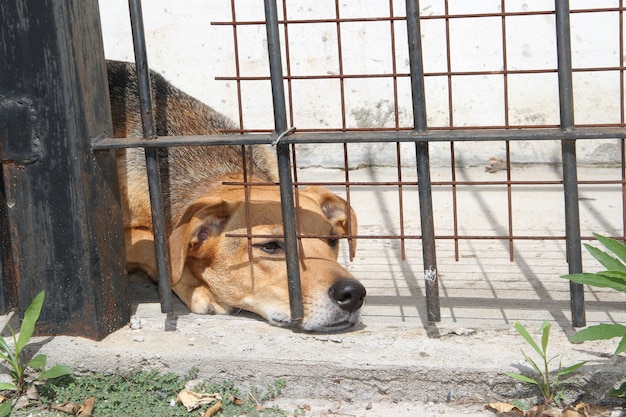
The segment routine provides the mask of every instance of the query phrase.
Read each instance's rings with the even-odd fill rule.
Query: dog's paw
[[[200,314],[226,314],[230,313],[230,309],[215,302],[212,295],[208,289],[204,287],[198,287],[194,289],[191,298],[191,302],[187,305],[193,313]]]

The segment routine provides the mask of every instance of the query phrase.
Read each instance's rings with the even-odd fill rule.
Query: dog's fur
[[[303,238],[300,245],[300,269],[304,310],[302,323],[291,323],[290,314],[279,189],[274,185],[240,186],[223,182],[276,183],[275,162],[264,146],[234,146],[172,147],[167,150],[167,176],[162,178],[165,210],[169,224],[168,241],[171,267],[172,287],[181,300],[195,313],[228,313],[235,309],[243,309],[260,315],[275,325],[297,327],[307,331],[329,331],[347,328],[359,322],[359,311],[365,296],[365,288],[336,261],[338,252],[337,238]],[[156,271],[151,213],[143,149],[118,150],[117,155],[128,267],[142,269],[154,278]],[[153,108],[158,136],[215,134],[236,127],[227,118],[174,87],[158,74],[151,72]],[[348,233],[357,234],[356,217],[343,199],[321,187],[297,189],[299,234],[337,236]],[[108,60],[107,65],[115,137],[142,137],[136,73],[132,64]],[[249,239],[230,235],[246,235],[250,231],[254,236]]]

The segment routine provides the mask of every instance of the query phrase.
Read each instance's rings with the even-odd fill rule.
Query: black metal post
[[[576,140],[562,140],[563,175],[565,203],[566,242],[569,273],[582,273],[581,237],[579,215],[576,147]],[[569,0],[555,0],[556,22],[560,113],[560,125],[562,130],[571,130],[575,129],[574,120],[574,113],[572,75],[571,48],[569,13]],[[582,284],[570,282],[570,297],[573,327],[582,327],[586,325],[584,298],[584,288]]]
[[[164,314],[172,311],[169,260],[169,255],[166,234],[166,229],[161,186],[158,148],[145,148],[146,166],[150,198],[152,219],[152,229],[154,237],[158,284],[161,310]],[[141,0],[129,0],[129,6],[134,45],[141,111],[142,129],[144,137],[149,139],[157,137],[152,106],[149,71],[146,48],[141,5]]]
[[[5,314],[11,310],[15,305],[15,280],[11,275],[13,270],[12,265],[11,240],[9,230],[6,194],[4,188],[4,182],[0,180],[0,314]],[[0,175],[2,175],[2,170],[0,170]],[[0,148],[0,156],[2,152]]]
[[[431,323],[441,321],[435,240],[430,173],[429,150],[429,142],[416,142],[416,155],[421,226],[424,273],[428,318]],[[413,108],[414,130],[418,132],[426,132],[427,124],[424,81],[419,10],[419,0],[407,0],[406,4],[407,16],[407,25]]]
[[[11,278],[15,280],[18,307],[22,313],[39,291],[46,289],[45,301],[37,328],[38,334],[70,334],[100,339],[128,322],[130,317],[129,286],[125,271],[124,239],[114,151],[91,151],[91,139],[112,133],[110,106],[97,0],[0,1],[0,49],[0,157],[2,163],[12,258]]]
[[[298,248],[296,232],[296,217],[294,203],[293,183],[291,173],[291,167],[289,145],[278,140],[275,146],[277,151],[282,213],[283,222],[290,302],[291,318],[292,322],[296,323],[302,320],[304,315],[303,310],[300,278]],[[278,21],[276,4],[275,0],[265,0],[265,11],[271,81],[274,109],[275,133],[280,138],[287,130],[287,122],[282,67],[280,40],[278,28]]]

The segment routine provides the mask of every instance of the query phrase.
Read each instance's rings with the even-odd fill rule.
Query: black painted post
[[[128,322],[130,313],[128,282],[124,271],[125,263],[124,243],[114,151],[91,151],[91,139],[112,134],[110,108],[97,0],[17,0],[0,2],[0,146],[12,265],[9,275],[15,285],[18,308],[22,313],[39,290],[46,289],[46,299],[37,330],[39,334],[68,334],[100,339]]]
[[[10,240],[7,213],[6,194],[4,190],[4,184],[0,180],[0,314],[4,314],[10,311],[14,305],[15,297],[14,280],[10,279],[12,261]],[[1,147],[0,154],[1,156]]]

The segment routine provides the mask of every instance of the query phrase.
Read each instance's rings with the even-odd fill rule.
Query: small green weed
[[[22,352],[34,333],[36,323],[39,318],[45,297],[45,292],[41,291],[33,300],[24,313],[24,318],[21,324],[19,336],[17,338],[13,328],[8,323],[7,326],[12,335],[14,348],[12,348],[3,337],[0,336],[0,359],[5,361],[10,370],[12,382],[6,382],[0,383],[0,391],[15,391],[18,396],[24,393],[30,384],[60,377],[66,375],[71,374],[72,370],[68,367],[63,365],[56,365],[46,370],[47,359],[46,355],[41,354],[36,356],[25,364]],[[12,405],[12,401],[6,401],[0,405],[0,417],[8,416],[11,411]],[[34,381],[27,381],[25,377],[25,372],[28,367],[39,372],[37,379]]]
[[[155,370],[148,371],[140,369],[128,371],[117,371],[111,374],[94,373],[78,377],[64,377],[47,383],[40,389],[43,403],[60,403],[69,402],[82,403],[86,398],[96,397],[93,416],[143,417],[154,416],[188,417],[192,415],[198,415],[198,411],[204,412],[211,405],[206,405],[190,413],[181,404],[174,401],[186,382],[197,378],[198,371],[193,367],[187,374],[181,377],[173,373],[162,374]],[[276,417],[294,415],[277,408],[264,408],[260,405],[278,395],[285,385],[283,380],[279,380],[265,390],[253,389],[247,394],[243,393],[231,382],[223,382],[215,383],[203,382],[195,386],[192,390],[201,393],[218,393],[222,398],[222,408],[217,416],[230,417],[240,416],[253,417]]]
[[[517,322],[513,325],[517,331],[541,358],[543,369],[538,366],[536,362],[523,351],[522,352],[526,360],[539,375],[538,379],[531,378],[524,375],[509,372],[505,373],[508,376],[522,382],[535,385],[538,387],[545,403],[554,403],[559,404],[563,398],[563,393],[562,388],[564,384],[560,378],[575,371],[585,364],[586,361],[580,362],[564,369],[559,362],[554,381],[551,381],[549,365],[557,356],[548,359],[547,350],[551,325],[548,321],[544,321],[539,330],[542,334],[541,341],[541,348],[521,323]]]
[[[589,252],[607,270],[594,273],[585,273],[564,275],[562,277],[578,283],[605,288],[611,288],[621,292],[626,291],[626,246],[619,242],[598,234],[593,234],[598,240],[610,253],[604,251],[588,244],[583,244]],[[626,326],[615,323],[610,324],[600,324],[589,327],[578,332],[569,339],[573,342],[578,342],[596,340],[608,340],[616,337],[621,338],[614,353],[616,355],[626,351]],[[626,397],[626,382],[623,382],[620,387],[611,391],[610,395],[617,397]]]

